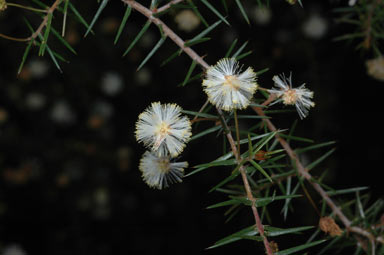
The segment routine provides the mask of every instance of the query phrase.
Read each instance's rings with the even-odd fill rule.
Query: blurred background
[[[192,254],[217,254],[225,251],[246,254],[263,253],[262,248],[253,242],[242,241],[214,250],[204,250],[219,239],[253,223],[250,210],[243,210],[230,223],[225,223],[224,209],[206,210],[207,206],[225,199],[224,194],[208,193],[209,189],[220,181],[231,169],[215,168],[184,179],[183,183],[173,185],[162,191],[149,188],[141,179],[138,163],[145,149],[135,141],[134,133],[136,118],[152,101],[175,102],[187,110],[198,111],[206,99],[200,79],[180,87],[191,63],[190,59],[183,54],[163,67],[159,65],[178,49],[169,39],[140,71],[135,70],[159,39],[158,29],[153,25],[134,48],[123,58],[123,53],[146,21],[138,12],[132,13],[116,46],[113,42],[126,7],[118,1],[110,1],[94,28],[95,35],[90,34],[83,38],[86,29],[72,17],[68,17],[66,39],[76,51],[75,56],[51,35],[49,46],[70,62],[60,62],[62,73],[57,69],[47,54],[39,58],[37,47],[33,48],[21,73],[16,75],[26,44],[0,39],[0,253],[10,255],[41,254]],[[228,19],[232,26],[222,24],[208,36],[213,39],[193,48],[211,65],[222,58],[234,40],[238,39],[236,50],[248,40],[244,53],[252,49],[252,54],[241,60],[244,65],[252,65],[255,70],[270,69],[259,77],[259,84],[266,89],[273,86],[272,75],[292,72],[293,83],[297,86],[306,83],[308,88],[314,91],[316,105],[306,119],[298,122],[296,135],[312,139],[316,142],[336,141],[336,152],[318,167],[319,174],[328,169],[327,184],[335,188],[370,186],[372,199],[383,196],[382,180],[378,176],[383,171],[381,158],[383,154],[382,110],[383,82],[368,75],[365,62],[374,56],[367,52],[355,49],[359,41],[332,41],[336,37],[352,31],[353,27],[334,22],[339,14],[332,12],[334,8],[348,5],[348,1],[325,1],[303,0],[304,8],[278,0],[270,2],[269,8],[260,8],[255,1],[243,1],[251,23],[247,24],[233,0],[229,2]],[[222,140],[213,134],[188,144],[180,159],[193,166],[216,159],[222,151]],[[36,29],[42,20],[38,15],[16,8],[9,7],[0,14],[0,33],[17,37],[28,37],[30,33],[23,20],[24,15]],[[304,197],[295,201],[297,210],[284,222],[280,213],[281,204],[270,206],[274,226],[281,227],[304,225],[317,225],[319,219]],[[161,18],[184,39],[191,39],[205,28],[192,12],[186,12],[176,8]],[[90,23],[98,7],[97,1],[79,1],[74,4],[86,20]],[[280,128],[289,128],[298,115],[293,113],[274,116],[273,122]],[[203,6],[199,10],[210,25],[216,22],[218,18]],[[322,151],[307,155],[303,160],[312,160],[321,155]],[[281,247],[289,248],[293,243],[285,239],[279,243]],[[61,30],[61,17],[52,23],[57,30]],[[225,14],[224,7],[218,3],[218,9]],[[150,1],[142,1],[147,7]],[[241,123],[245,126],[257,123]]]

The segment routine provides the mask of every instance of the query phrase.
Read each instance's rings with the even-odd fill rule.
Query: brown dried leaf
[[[340,236],[342,235],[342,231],[338,225],[334,220],[333,218],[329,217],[322,217],[319,222],[319,226],[322,231],[328,234],[333,237],[336,236]]]

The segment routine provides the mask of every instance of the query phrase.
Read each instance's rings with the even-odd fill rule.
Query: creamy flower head
[[[286,105],[295,105],[298,113],[301,119],[305,118],[308,114],[310,107],[314,107],[315,103],[310,100],[313,98],[313,92],[307,89],[304,84],[297,88],[292,88],[291,74],[287,79],[283,73],[282,75],[273,77],[273,81],[275,82],[275,88],[268,90],[271,93],[276,95],[279,99],[274,102],[275,103],[282,102]]]
[[[241,72],[241,68],[235,58],[224,58],[219,60],[216,65],[210,67],[206,72],[206,76],[203,82],[204,91],[207,93],[209,101],[217,107],[226,111],[230,111],[234,109],[245,109],[250,103],[250,101],[258,86],[256,82],[256,74],[250,66],[243,72]]]
[[[191,124],[189,120],[186,116],[181,116],[181,107],[175,104],[160,104],[160,102],[156,102],[151,104],[144,112],[139,115],[139,118],[136,124],[136,139],[157,154],[157,156],[162,157],[168,155],[172,157],[176,157],[183,151],[186,142],[188,142],[192,134],[191,131]]]
[[[374,78],[381,81],[384,81],[384,57],[381,56],[373,59],[371,59],[366,61],[367,72],[368,74],[369,75]]]
[[[140,162],[139,168],[142,173],[142,177],[145,182],[151,187],[159,189],[165,188],[169,186],[169,184],[180,182],[182,182],[182,178],[184,175],[184,168],[188,167],[188,162],[171,162],[170,158],[169,156],[159,157],[152,152],[147,151],[143,155]]]

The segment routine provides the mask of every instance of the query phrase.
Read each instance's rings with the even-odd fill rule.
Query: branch
[[[43,20],[35,32],[30,36],[26,38],[17,38],[10,36],[5,35],[0,33],[0,37],[10,40],[22,42],[27,42],[33,40],[40,34],[42,30],[47,24],[48,20],[48,16],[54,12],[58,6],[62,1],[63,0],[56,0],[52,5],[50,8],[45,11],[44,12],[48,13],[44,16]]]
[[[372,33],[371,35],[372,29],[372,20],[374,12],[377,7],[381,2],[381,0],[375,0],[374,2],[369,8],[368,16],[365,25],[365,32],[364,30],[365,39],[362,44],[364,48],[369,49],[371,45],[372,39]]]
[[[158,13],[163,12],[172,7],[172,5],[174,5],[178,3],[185,1],[183,0],[173,0],[168,3],[164,5],[160,8],[156,9],[156,13]]]
[[[210,66],[204,61],[202,57],[189,47],[185,47],[185,42],[174,32],[159,19],[153,16],[153,12],[152,11],[133,0],[122,0],[124,3],[129,4],[132,8],[136,10],[148,18],[148,20],[161,27],[165,35],[169,37],[173,41],[193,60],[200,64],[204,69],[208,69]],[[268,241],[267,237],[265,235],[263,226],[255,204],[254,204],[256,200],[253,196],[247,177],[245,170],[243,166],[239,167],[239,172],[240,171],[248,199],[252,202],[252,210],[255,220],[257,229],[262,237],[265,248],[268,255],[274,255]],[[225,122],[226,121],[222,121],[223,126],[226,131],[226,135],[229,142],[231,146],[232,151],[239,165],[242,160],[239,153],[236,147],[235,142],[229,129]],[[220,109],[216,108],[219,115],[223,120],[223,113]],[[158,9],[166,9],[162,7]],[[179,2],[177,1],[171,1],[174,2]]]

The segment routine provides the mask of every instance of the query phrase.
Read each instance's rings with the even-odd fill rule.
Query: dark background
[[[138,66],[159,38],[158,28],[151,26],[144,39],[123,59],[122,54],[146,20],[136,12],[132,13],[127,25],[117,45],[112,44],[125,8],[119,1],[111,1],[95,26],[96,35],[89,35],[84,39],[85,28],[70,17],[67,26],[67,38],[78,53],[74,56],[52,37],[50,46],[71,63],[60,62],[63,74],[57,70],[48,55],[37,57],[38,50],[35,46],[19,76],[17,72],[26,44],[0,39],[0,249],[4,251],[16,245],[28,254],[212,254],[228,251],[247,254],[263,253],[260,245],[245,241],[214,250],[204,250],[219,239],[253,223],[250,210],[244,210],[231,222],[225,224],[224,209],[206,210],[206,206],[226,199],[222,194],[208,193],[209,189],[220,181],[230,170],[214,168],[185,179],[183,183],[161,191],[150,189],[141,179],[137,164],[145,148],[135,142],[134,132],[136,117],[153,101],[176,102],[185,109],[198,111],[206,99],[198,80],[183,88],[176,85],[183,81],[191,61],[184,54],[162,68],[158,66],[178,48],[169,39],[148,63],[143,72],[135,72]],[[234,38],[238,38],[237,48],[248,40],[246,51],[253,50],[252,54],[240,62],[260,70],[268,67],[269,71],[259,77],[261,87],[271,88],[273,75],[292,72],[294,84],[306,83],[308,88],[314,91],[316,105],[305,120],[298,122],[296,135],[310,138],[317,142],[336,141],[336,152],[319,166],[319,172],[329,170],[328,184],[335,188],[370,186],[373,199],[383,196],[381,184],[383,134],[381,130],[383,83],[368,76],[365,67],[365,60],[372,57],[371,52],[356,51],[357,40],[350,43],[331,41],[337,36],[352,31],[352,27],[335,23],[336,14],[332,12],[333,8],[346,5],[348,1],[304,1],[304,8],[291,6],[284,1],[271,1],[271,21],[264,26],[251,19],[251,27],[246,24],[234,2],[230,5],[228,17],[231,27],[222,24],[210,36],[211,40],[193,48],[212,65],[224,55]],[[210,161],[221,155],[222,141],[211,134],[203,139],[191,142],[182,154],[182,160],[187,160],[191,166]],[[39,16],[10,7],[0,15],[0,33],[25,38],[29,33],[23,21],[25,14],[36,29],[40,22]],[[297,208],[285,224],[280,213],[281,204],[270,207],[275,226],[280,227],[317,224],[318,218],[306,199],[296,201]],[[314,39],[304,33],[302,27],[313,14],[325,19],[327,29],[324,35]],[[113,95],[106,93],[102,86],[104,78],[112,73],[123,79],[121,89]],[[174,19],[177,9],[162,17],[183,39],[191,38],[204,29],[203,25],[189,33],[178,30]],[[91,21],[97,9],[96,1],[83,1],[75,5],[87,21]],[[288,128],[299,115],[291,113],[274,117],[274,123],[281,128]],[[211,25],[218,18],[203,6],[200,11]],[[69,115],[64,109],[64,120],[52,117],[58,104],[69,110]],[[37,62],[49,68],[43,75],[34,75],[33,64]],[[43,103],[34,109],[31,105],[31,95],[38,94]],[[284,249],[293,245],[292,239],[279,242]],[[61,30],[61,15],[57,16],[53,27]],[[257,5],[248,1],[247,10],[251,10]],[[306,155],[310,161],[320,154]],[[220,4],[219,11],[226,13]]]

